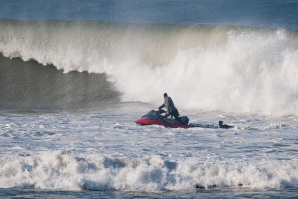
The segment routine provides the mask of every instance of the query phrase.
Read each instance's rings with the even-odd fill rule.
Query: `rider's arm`
[[[166,106],[163,104],[159,107],[157,108],[159,109],[164,108]]]

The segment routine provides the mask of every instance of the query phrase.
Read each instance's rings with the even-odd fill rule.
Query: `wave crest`
[[[162,100],[162,93],[166,92],[170,94],[179,108],[209,111],[218,111],[244,113],[256,113],[274,115],[297,115],[298,105],[298,81],[296,64],[298,60],[298,38],[297,33],[284,30],[255,29],[231,26],[187,25],[139,25],[96,22],[36,22],[0,21],[0,51],[6,57],[20,57],[24,60],[33,59],[45,65],[52,64],[66,73],[70,71],[86,71],[90,73],[107,73],[109,81],[114,82],[117,90],[123,93],[122,101],[139,101],[157,104]]]

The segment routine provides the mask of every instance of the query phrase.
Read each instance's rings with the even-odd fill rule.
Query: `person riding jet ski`
[[[164,93],[164,103],[159,107],[158,108],[160,113],[165,112],[162,108],[164,108],[165,107],[167,111],[166,112],[165,116],[163,117],[168,117],[169,115],[174,116],[177,121],[181,124],[183,124],[183,123],[179,117],[178,118],[179,114],[179,113],[172,100],[171,97],[168,96],[167,93]]]

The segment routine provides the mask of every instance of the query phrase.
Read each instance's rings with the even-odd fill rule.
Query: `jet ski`
[[[162,115],[161,115],[160,111],[150,110],[147,114],[143,116],[139,119],[135,121],[138,125],[160,125],[165,127],[176,128],[187,128],[192,127],[188,125],[189,120],[187,116],[183,116],[179,117],[183,123],[183,124],[180,123],[176,120],[171,118],[167,118]]]
[[[212,125],[208,124],[202,124],[192,123],[188,124],[189,120],[190,119],[186,116],[181,116],[179,117],[180,119],[183,123],[182,124],[180,123],[176,120],[171,118],[167,118],[162,115],[165,111],[164,111],[161,109],[157,111],[153,110],[149,111],[146,115],[143,116],[139,119],[135,121],[136,123],[137,124],[142,126],[147,125],[159,125],[163,126],[167,128],[185,128],[185,129],[193,127],[208,128],[226,128],[224,127],[228,125],[222,125],[222,121],[218,122],[221,126]],[[230,126],[228,127],[232,127],[234,126]]]

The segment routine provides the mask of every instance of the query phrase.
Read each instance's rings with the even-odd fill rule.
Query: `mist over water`
[[[98,22],[13,21],[9,20],[0,22],[0,51],[6,57],[20,57],[23,61],[34,60],[44,65],[53,64],[57,69],[67,73],[71,71],[88,72],[91,78],[93,73],[106,75],[107,79],[115,88],[115,92],[121,93],[121,100],[125,102],[137,101],[158,104],[163,93],[167,92],[174,98],[177,105],[183,109],[209,111],[217,111],[243,113],[257,113],[269,115],[297,115],[298,106],[297,77],[298,39],[297,32],[280,29],[267,29],[217,25],[138,25],[118,23]],[[55,95],[55,88],[50,92]],[[45,66],[43,70],[47,70]]]

